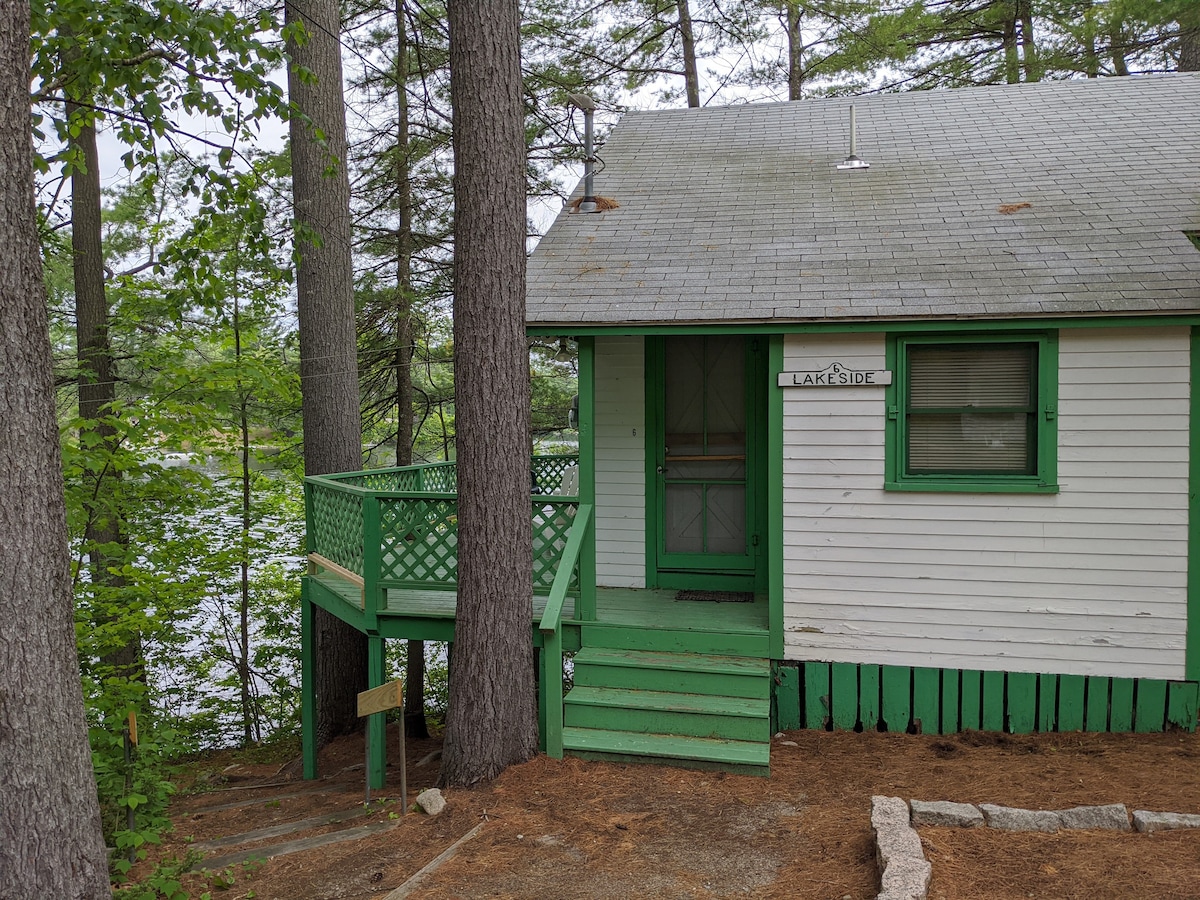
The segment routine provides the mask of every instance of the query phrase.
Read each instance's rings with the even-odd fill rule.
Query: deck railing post
[[[313,608],[309,595],[308,578],[303,578],[301,588],[301,639],[302,739],[303,778],[309,780],[317,778],[316,709],[314,673],[314,657]]]
[[[541,677],[545,699],[544,703],[546,726],[545,734],[546,754],[552,758],[559,759],[563,758],[563,729],[564,725],[563,688],[563,661],[562,630],[560,626],[551,633],[544,633],[543,666]]]
[[[381,571],[382,540],[379,498],[370,492],[363,499],[363,531],[364,541],[363,556],[364,602],[364,627],[368,633],[377,631],[379,610],[384,606],[384,593],[379,586]]]
[[[595,338],[582,336],[579,340],[578,375],[579,401],[579,501],[595,509],[596,462],[594,421],[595,417]],[[585,621],[596,621],[596,562],[595,531],[589,521],[589,530],[586,534],[579,558],[579,578],[580,594],[575,618]]]

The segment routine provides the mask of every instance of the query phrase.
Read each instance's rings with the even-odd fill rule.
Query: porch
[[[531,466],[534,584],[531,625],[537,659],[540,723],[543,747],[552,757],[568,752],[624,757],[645,757],[766,771],[769,734],[770,677],[767,601],[761,594],[740,603],[684,599],[674,590],[596,588],[592,505],[580,502],[578,460],[571,456],[533,457]],[[313,667],[312,609],[319,606],[368,636],[370,652],[369,686],[383,684],[383,641],[390,638],[453,641],[457,600],[457,474],[453,462],[431,465],[306,478],[309,573],[303,584],[302,639],[305,773],[315,778]],[[373,740],[372,783],[383,783],[382,740]],[[574,689],[563,697],[563,654],[574,654]],[[382,715],[369,722],[368,736],[382,736]]]

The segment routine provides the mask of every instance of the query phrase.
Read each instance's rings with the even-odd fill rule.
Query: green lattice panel
[[[310,551],[317,553],[359,575],[363,575],[363,523],[362,500],[360,496],[337,490],[310,481],[306,486],[311,500],[312,520],[309,524],[308,543]]]
[[[557,569],[576,513],[577,501],[538,500],[533,507],[533,585],[535,591],[548,591],[553,584]],[[569,590],[578,591],[578,569],[572,572]]]
[[[564,473],[573,466],[577,466],[579,457],[572,455],[562,456],[542,456],[532,457],[531,468],[533,487],[533,493],[542,495],[561,493],[562,484]],[[578,491],[577,484],[570,494],[576,495]]]
[[[455,463],[443,463],[422,467],[420,484],[411,489],[433,493],[457,493],[457,468]]]
[[[415,498],[387,499],[379,500],[381,525],[381,578],[409,584],[451,586],[457,582],[457,501],[452,499]]]

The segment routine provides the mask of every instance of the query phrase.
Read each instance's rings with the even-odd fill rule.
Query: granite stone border
[[[1132,831],[1148,834],[1164,830],[1200,828],[1200,814],[1190,814],[1136,810],[1131,815],[1123,804],[1081,806],[1060,810],[1034,810],[983,803],[978,805],[945,801],[928,801],[876,795],[871,798],[871,821],[876,843],[876,860],[879,871],[881,888],[876,900],[926,900],[932,872],[931,864],[925,859],[916,827],[987,827],[998,830],[1055,833],[1061,830],[1089,830]]]

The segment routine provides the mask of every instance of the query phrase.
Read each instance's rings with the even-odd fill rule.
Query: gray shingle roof
[[[872,168],[845,172],[834,167],[848,153],[848,99],[627,113],[601,152],[607,167],[596,178],[596,193],[618,200],[620,208],[600,214],[561,214],[528,261],[528,320],[533,325],[742,322],[1200,312],[1200,252],[1182,232],[1200,230],[1200,75],[1170,75],[856,97],[859,153]],[[1009,214],[998,212],[1004,204],[1030,204]]]

